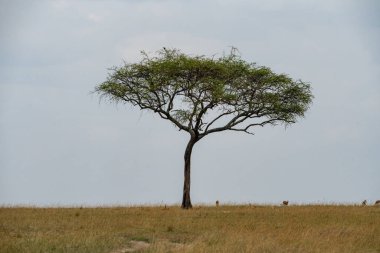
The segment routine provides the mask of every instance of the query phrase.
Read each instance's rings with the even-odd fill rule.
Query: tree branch
[[[224,116],[235,113],[237,111],[228,111],[230,112],[225,112],[221,114],[215,118],[209,123],[207,125],[204,132],[207,132],[210,126],[218,120]]]
[[[170,115],[170,113],[161,109],[161,110],[156,111],[166,116],[166,120],[167,119],[171,121],[178,127],[182,130],[184,130],[188,132],[190,132],[190,128],[186,126],[183,125]]]

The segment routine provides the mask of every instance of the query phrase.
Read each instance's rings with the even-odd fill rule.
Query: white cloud
[[[98,23],[102,21],[103,19],[103,17],[101,15],[93,13],[89,13],[87,16],[87,19],[95,23]]]

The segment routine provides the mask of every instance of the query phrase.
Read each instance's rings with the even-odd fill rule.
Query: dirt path
[[[146,249],[149,248],[150,244],[150,243],[142,241],[130,241],[127,246],[113,251],[109,253],[123,253],[132,252],[141,251]]]
[[[135,241],[133,240],[128,243],[125,247],[114,250],[109,253],[118,253],[137,252],[142,251],[147,249],[152,246],[151,245],[150,243],[143,241]],[[155,246],[159,249],[163,249],[170,250],[170,252],[181,252],[186,248],[189,246],[181,243],[172,242],[164,240],[161,241],[157,242],[156,241]]]

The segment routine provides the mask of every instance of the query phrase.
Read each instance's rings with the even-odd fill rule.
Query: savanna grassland
[[[380,206],[346,206],[334,205],[318,206],[314,205],[298,206],[261,206],[248,205],[244,206],[195,207],[191,210],[183,210],[178,207],[132,207],[88,208],[0,208],[0,252],[99,252],[110,253],[133,252],[325,252],[366,252],[380,252]]]

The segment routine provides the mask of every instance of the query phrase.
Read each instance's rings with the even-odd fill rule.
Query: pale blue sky
[[[274,70],[311,83],[315,97],[313,105],[304,119],[286,129],[280,126],[257,129],[255,136],[238,133],[221,133],[205,138],[195,146],[192,164],[192,204],[214,203],[217,199],[223,203],[278,203],[284,199],[299,203],[348,203],[380,199],[380,85],[380,5],[378,1],[315,0],[203,1],[84,1],[28,1],[0,0],[0,205],[92,205],[180,203],[183,183],[183,154],[188,136],[151,113],[143,113],[132,107],[99,102],[99,97],[90,94],[96,85],[105,80],[109,67],[139,60],[139,50],[153,52],[165,46],[178,48],[189,54],[221,54],[233,46],[237,47],[245,60],[270,67]]]

